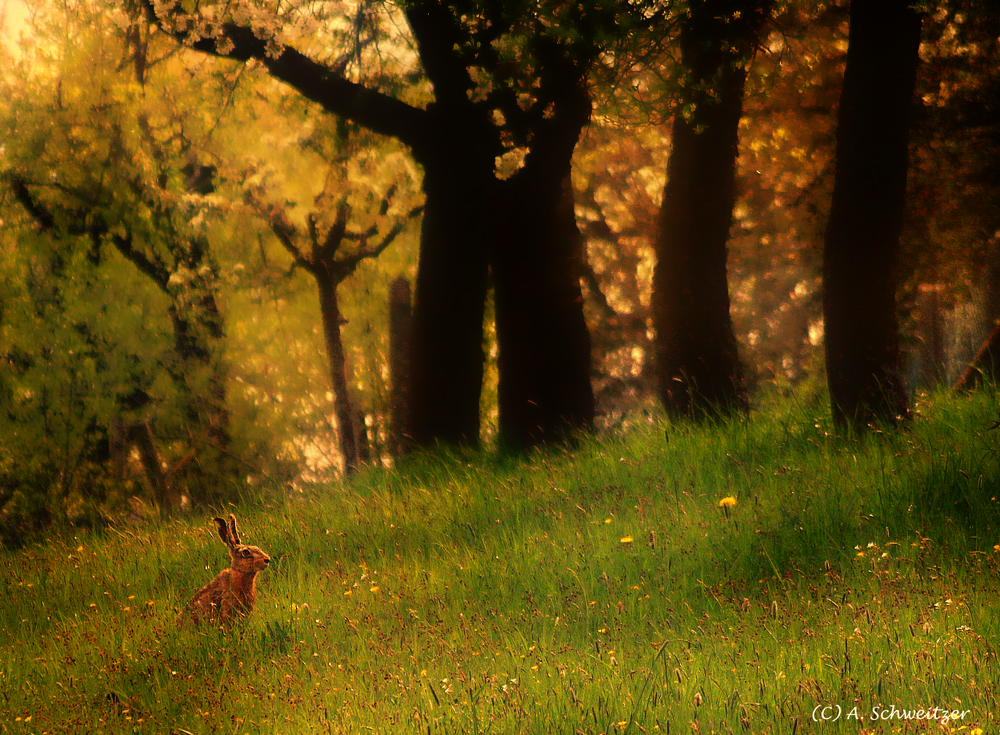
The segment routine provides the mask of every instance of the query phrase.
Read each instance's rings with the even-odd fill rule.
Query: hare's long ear
[[[230,536],[232,545],[238,545],[242,544],[239,534],[235,515],[231,513],[229,517],[230,519]]]
[[[231,540],[230,531],[225,520],[221,518],[217,517],[213,519],[217,527],[218,533],[223,542],[228,546],[232,546],[234,544]]]

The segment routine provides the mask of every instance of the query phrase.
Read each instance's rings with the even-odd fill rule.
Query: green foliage
[[[0,372],[4,424],[14,438],[4,446],[0,525],[8,543],[23,543],[31,528],[120,512],[131,495],[150,497],[143,469],[129,445],[124,477],[109,456],[117,422],[149,422],[169,481],[196,502],[208,502],[234,492],[232,476],[295,479],[309,463],[315,471],[331,465],[328,377],[314,296],[257,214],[243,203],[251,190],[296,207],[300,222],[309,208],[332,220],[332,201],[347,192],[356,211],[368,217],[390,184],[402,190],[394,205],[412,207],[413,163],[369,140],[356,157],[342,157],[342,171],[330,167],[330,148],[351,131],[331,118],[314,119],[316,109],[270,86],[265,76],[247,67],[215,69],[199,55],[181,52],[124,7],[74,1],[63,14],[54,4],[39,2],[30,34],[4,77],[2,177],[4,211],[2,324],[8,336],[0,352],[11,371]],[[385,303],[390,277],[413,270],[412,236],[403,235],[378,266],[363,266],[357,275],[358,289],[342,298],[363,407],[385,427]]]
[[[0,621],[4,691],[0,719],[5,727],[53,731],[190,732],[358,731],[627,732],[857,732],[860,721],[814,722],[815,707],[839,705],[867,717],[878,707],[967,709],[951,729],[996,728],[999,556],[995,502],[967,523],[948,506],[922,506],[924,486],[955,483],[965,474],[989,488],[1000,440],[990,428],[1000,412],[996,394],[973,400],[929,399],[909,435],[875,435],[858,442],[830,435],[830,418],[807,405],[780,403],[750,420],[707,429],[645,422],[626,432],[514,463],[470,455],[416,456],[401,474],[377,470],[358,476],[348,488],[268,498],[251,512],[240,511],[245,539],[266,549],[275,561],[260,577],[257,608],[248,623],[230,633],[174,627],[175,613],[227,558],[207,518],[54,539],[42,546],[0,554]]]
[[[0,371],[0,432],[5,437],[0,462],[0,539],[9,544],[51,521],[94,520],[101,504],[132,488],[111,489],[107,472],[109,428],[121,409],[114,397],[151,387],[149,376],[157,374],[156,364],[162,360],[162,324],[148,317],[164,308],[158,294],[123,276],[129,266],[119,261],[97,268],[88,258],[85,250],[23,232],[17,248],[8,243],[0,267],[0,281],[3,285],[3,367]]]

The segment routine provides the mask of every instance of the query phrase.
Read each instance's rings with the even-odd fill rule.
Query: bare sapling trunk
[[[284,248],[293,256],[295,264],[310,273],[317,284],[322,322],[333,393],[333,406],[337,424],[339,448],[343,457],[345,476],[353,473],[370,455],[362,412],[356,413],[349,396],[349,382],[347,360],[341,332],[342,319],[337,292],[339,285],[351,275],[363,260],[377,257],[399,234],[408,220],[420,213],[424,207],[416,207],[399,219],[377,246],[368,247],[368,240],[378,235],[378,225],[373,225],[363,232],[347,231],[350,212],[345,195],[339,202],[335,221],[321,240],[317,231],[317,221],[315,215],[310,215],[308,233],[310,249],[307,255],[299,246],[300,234],[279,208],[250,201],[259,213],[267,217],[272,230]],[[352,255],[336,257],[343,240],[356,240],[360,244]],[[391,187],[382,201],[379,212],[383,217],[396,187]]]
[[[345,466],[345,472],[349,473],[358,466],[358,453],[355,438],[354,411],[348,392],[347,363],[341,332],[341,316],[337,294],[337,286],[330,274],[316,271],[315,276],[319,293],[321,315],[333,394],[333,408],[336,419],[341,453]]]

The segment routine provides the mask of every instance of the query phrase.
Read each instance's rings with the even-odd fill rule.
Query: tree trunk
[[[140,421],[127,427],[126,439],[136,446],[149,484],[156,502],[161,513],[169,515],[180,508],[180,499],[163,471],[161,460],[155,446],[152,431],[147,421]]]
[[[494,262],[495,305],[498,346],[498,384],[499,432],[502,445],[514,450],[564,438],[575,429],[590,429],[594,418],[594,401],[590,378],[590,340],[583,314],[579,264],[583,245],[574,217],[573,196],[568,174],[560,182],[529,174],[511,181],[505,192],[505,236]]]
[[[405,428],[409,426],[410,382],[410,355],[412,339],[412,325],[411,292],[409,281],[403,276],[399,276],[392,283],[390,287],[389,320],[389,362],[391,389],[391,414],[389,438],[389,450],[392,456],[398,457],[407,452],[409,443]]]
[[[846,68],[838,115],[835,183],[825,241],[823,274],[827,374],[834,420],[841,427],[864,432],[871,424],[897,424],[909,411],[902,375],[896,307],[896,263],[904,212],[907,169],[907,130],[917,68],[921,21],[908,0],[852,3]]]
[[[735,195],[736,136],[740,102],[733,116],[736,124],[708,125],[698,133],[689,121],[678,115],[673,125],[671,153],[657,240],[657,263],[654,271],[653,310],[656,333],[656,363],[661,401],[670,416],[696,419],[714,413],[726,416],[746,407],[744,379],[731,319],[727,272],[727,244]]]
[[[337,281],[326,269],[318,267],[314,273],[318,288],[321,316],[330,371],[333,394],[333,403],[340,443],[340,448],[345,462],[345,474],[350,474],[358,467],[358,451],[355,432],[354,413],[349,396],[346,360],[340,329],[342,320],[336,291]]]
[[[680,418],[701,418],[745,411],[747,407],[745,380],[731,321],[727,273],[727,245],[736,197],[736,167],[746,71],[760,28],[770,12],[770,2],[729,2],[717,0],[692,4],[681,31],[682,60],[689,77],[689,115],[675,113],[672,131],[672,145],[656,244],[657,262],[654,272],[652,307],[657,335],[655,357],[661,399],[669,415]]]
[[[493,157],[483,151],[483,135],[475,133],[476,125],[457,112],[449,115],[442,114],[432,148],[413,151],[424,168],[424,190],[426,195],[415,297],[408,434],[413,442],[424,447],[439,441],[476,447],[479,437],[479,407],[484,361],[482,343],[488,267],[487,254],[493,234],[493,219],[489,201],[493,182]]]
[[[583,241],[576,223],[570,171],[572,154],[580,133],[590,114],[590,98],[582,84],[566,87],[548,126],[539,131],[523,168],[509,180],[500,183],[501,240],[493,258],[499,382],[498,389],[500,441],[506,447],[517,451],[539,443],[564,439],[575,430],[592,428],[595,408],[590,375],[590,338],[583,312],[583,300],[580,282]]]

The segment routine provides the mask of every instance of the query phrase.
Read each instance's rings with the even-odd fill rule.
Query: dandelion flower
[[[734,507],[737,503],[736,496],[728,496],[723,498],[718,502],[718,506],[724,508],[729,508]]]
[[[623,544],[629,544],[633,543],[634,540],[632,536],[625,535],[619,541]]]

